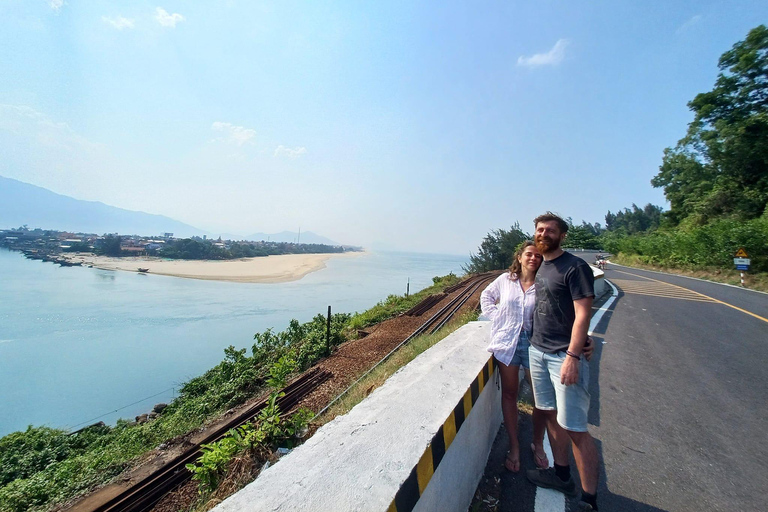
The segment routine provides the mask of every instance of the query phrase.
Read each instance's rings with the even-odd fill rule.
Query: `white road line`
[[[534,505],[534,512],[558,512],[565,511],[565,497],[562,493],[549,489],[538,487],[536,491]],[[591,318],[588,335],[592,335],[594,330],[602,318],[606,311],[608,311],[615,301],[618,295],[618,290],[610,281],[606,280],[612,290],[612,295],[606,302]],[[554,459],[548,437],[546,434],[544,440],[544,449],[550,461],[554,461]]]
[[[608,311],[615,301],[618,295],[618,289],[608,280],[604,281],[611,287],[612,291],[612,295],[600,309],[598,309],[592,317],[590,322],[588,335],[589,333],[590,337],[594,332],[594,330],[602,318],[606,311]]]

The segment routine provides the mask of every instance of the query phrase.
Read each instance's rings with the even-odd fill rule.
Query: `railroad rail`
[[[217,427],[199,443],[165,464],[158,470],[132,486],[124,492],[95,509],[94,512],[141,512],[149,510],[167,493],[191,477],[191,473],[185,468],[186,464],[193,462],[202,455],[201,445],[211,443],[223,437],[228,431],[253,419],[266,405],[266,399],[251,406],[246,410]],[[281,411],[290,412],[304,396],[332,377],[330,372],[313,368],[296,379],[282,390],[286,394],[276,401]]]
[[[460,283],[462,286],[453,285],[454,290],[463,287],[467,288],[434,314],[425,322],[349,386],[315,415],[314,419],[324,414],[327,410],[344,396],[363,379],[380,365],[388,359],[404,345],[416,337],[432,329],[429,334],[433,334],[449,321],[453,316],[479,288],[498,276],[499,272],[487,272],[470,278]]]
[[[213,429],[200,442],[166,463],[159,469],[108,501],[91,510],[91,512],[145,512],[152,509],[165,495],[191,478],[191,474],[185,465],[193,462],[202,455],[201,445],[211,443],[220,439],[233,429],[253,419],[266,405],[266,398],[250,407]],[[499,272],[489,272],[472,277],[452,286],[444,293],[430,296],[413,308],[417,313],[411,315],[419,316],[429,310],[454,291],[464,288],[462,292],[456,295],[449,303],[442,307],[425,322],[319,412],[315,418],[324,413],[357,383],[404,345],[416,337],[427,332],[434,333],[447,323],[478,289],[497,276]],[[277,403],[281,411],[289,412],[306,396],[332,377],[331,372],[315,367],[302,374],[282,390],[285,395],[279,399]]]

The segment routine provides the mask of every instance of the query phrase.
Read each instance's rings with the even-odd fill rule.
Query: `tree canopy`
[[[519,227],[519,223],[515,223],[509,230],[500,229],[492,231],[484,237],[477,254],[470,254],[470,263],[462,269],[468,273],[478,273],[492,270],[508,268],[512,262],[514,254],[518,247],[523,242],[532,238],[531,236],[523,232]]]
[[[633,202],[632,209],[626,208],[622,211],[614,213],[608,211],[605,217],[606,225],[606,230],[612,232],[622,232],[629,235],[658,228],[661,221],[662,207],[648,203],[642,210]]]
[[[675,147],[666,149],[660,171],[651,181],[653,187],[663,187],[666,197],[671,203],[670,211],[666,215],[673,225],[689,218],[698,225],[718,217],[755,218],[765,213],[768,202],[768,28],[761,24],[750,31],[745,40],[737,43],[720,57],[718,66],[720,71],[713,90],[697,95],[687,106],[696,114],[685,135]]]

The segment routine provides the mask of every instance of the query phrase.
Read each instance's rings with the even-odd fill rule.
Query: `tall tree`
[[[477,273],[486,271],[506,268],[510,266],[515,252],[520,244],[526,240],[531,239],[531,236],[523,232],[519,227],[519,223],[515,223],[510,230],[498,229],[487,234],[481,243],[477,254],[470,254],[470,261],[468,265],[463,267],[464,271],[470,273]]]
[[[691,217],[696,223],[704,223],[713,218],[725,216],[733,216],[746,219],[757,217],[764,213],[768,204],[768,28],[761,24],[750,31],[746,39],[737,43],[720,57],[718,66],[720,71],[713,90],[697,95],[688,105],[695,115],[686,135],[675,147],[666,149],[660,171],[651,181],[653,187],[662,187],[672,206],[667,216],[674,224]]]

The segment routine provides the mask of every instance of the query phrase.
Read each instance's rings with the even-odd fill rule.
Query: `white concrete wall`
[[[393,500],[414,469],[427,451],[434,436],[464,398],[471,384],[489,363],[487,322],[472,322],[453,333],[400,370],[349,413],[326,424],[309,440],[267,470],[251,484],[216,507],[215,512],[272,511],[310,511],[314,512],[379,511],[395,510]],[[501,422],[500,395],[496,374],[492,374],[457,433],[416,505],[419,510],[466,511],[482,474],[493,440]]]
[[[593,272],[594,278],[594,289],[596,297],[600,297],[604,294],[609,291],[608,287],[605,282],[604,276],[604,272],[595,266],[591,266]]]

